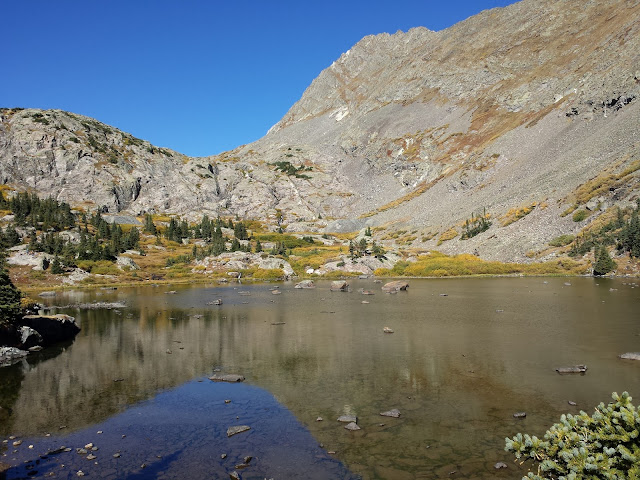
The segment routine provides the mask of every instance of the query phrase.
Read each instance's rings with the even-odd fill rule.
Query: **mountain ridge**
[[[192,158],[155,146],[88,118],[62,112],[3,110],[0,128],[0,175],[3,182],[76,204],[91,199],[89,206],[133,213],[165,212],[196,217],[202,213],[271,219],[281,210],[289,231],[355,231],[375,226],[380,240],[393,247],[438,248],[446,253],[475,252],[490,259],[528,261],[557,235],[579,232],[609,207],[630,205],[638,195],[638,153],[640,149],[640,1],[573,2],[523,0],[507,7],[488,10],[437,33],[420,26],[405,32],[367,36],[320,73],[290,110],[258,141],[215,156]],[[585,206],[576,200],[576,190],[601,175],[616,175],[632,171],[587,201],[597,201],[586,220],[575,223],[566,211]],[[460,234],[463,222],[484,208],[494,219],[491,229],[467,241],[455,239],[438,243],[453,228]],[[510,210],[536,205],[529,214],[503,227]],[[399,243],[393,232],[409,230],[415,239]]]

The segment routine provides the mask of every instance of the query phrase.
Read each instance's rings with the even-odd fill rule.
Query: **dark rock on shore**
[[[43,342],[43,338],[37,331],[30,327],[26,326],[23,326],[19,328],[20,334],[20,341],[22,349],[29,349],[33,347],[41,345]]]
[[[42,345],[47,346],[63,341],[73,339],[80,330],[73,317],[62,314],[48,316],[34,315],[28,315],[23,317],[21,324],[35,330],[42,338]]]

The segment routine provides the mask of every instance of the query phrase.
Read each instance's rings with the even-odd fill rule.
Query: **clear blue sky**
[[[0,7],[2,22],[2,54],[0,78],[0,107],[57,108],[89,116],[158,145],[194,156],[215,154],[258,139],[283,116],[317,75],[364,36],[385,32],[392,33],[418,26],[441,30],[484,9],[512,4],[514,0],[399,0],[389,1],[367,0],[277,1],[227,0],[1,0]]]

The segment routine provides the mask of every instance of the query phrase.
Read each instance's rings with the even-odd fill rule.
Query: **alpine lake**
[[[317,281],[315,289],[294,289],[294,283],[184,285],[66,291],[42,300],[52,312],[73,315],[82,329],[74,341],[31,354],[22,363],[0,369],[0,459],[4,478],[211,479],[217,478],[270,479],[521,479],[532,465],[520,465],[504,448],[504,439],[520,432],[541,436],[564,413],[593,412],[598,403],[611,401],[611,393],[627,391],[640,401],[640,362],[617,358],[622,353],[640,351],[640,289],[634,279],[513,277],[509,278],[409,279],[409,290],[387,295],[373,279],[350,279],[350,292],[330,292],[330,281]],[[213,382],[208,378],[215,373],[244,375],[243,383]],[[560,375],[555,368],[583,364],[588,368],[585,374]],[[116,301],[117,308],[78,309],[74,304]],[[343,415],[356,415],[359,430],[350,431],[336,419]],[[228,427],[249,426],[249,430],[228,437]],[[398,408],[399,418],[379,415]]]

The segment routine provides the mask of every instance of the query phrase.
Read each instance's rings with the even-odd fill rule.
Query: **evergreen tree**
[[[237,239],[242,240],[247,240],[248,238],[248,234],[245,225],[241,222],[237,222],[235,225],[234,230],[234,234]]]
[[[616,269],[617,265],[611,258],[605,246],[601,246],[594,252],[595,256],[595,262],[593,270],[593,274],[597,276],[605,275],[610,272]]]
[[[153,218],[151,214],[145,214],[144,232],[154,235],[156,235],[157,231],[156,227],[153,221]]]
[[[21,306],[20,301],[22,295],[12,282],[6,269],[5,260],[5,254],[3,250],[0,254],[0,325],[13,322],[18,318],[21,312]]]
[[[63,273],[64,271],[60,262],[59,258],[56,256],[51,264],[51,273],[56,275],[59,274]]]
[[[371,237],[372,235],[372,234],[371,230],[369,226],[368,225],[365,231],[365,236],[367,236]]]
[[[263,251],[262,245],[259,239],[258,239],[256,243],[255,250],[256,253],[259,253]]]

